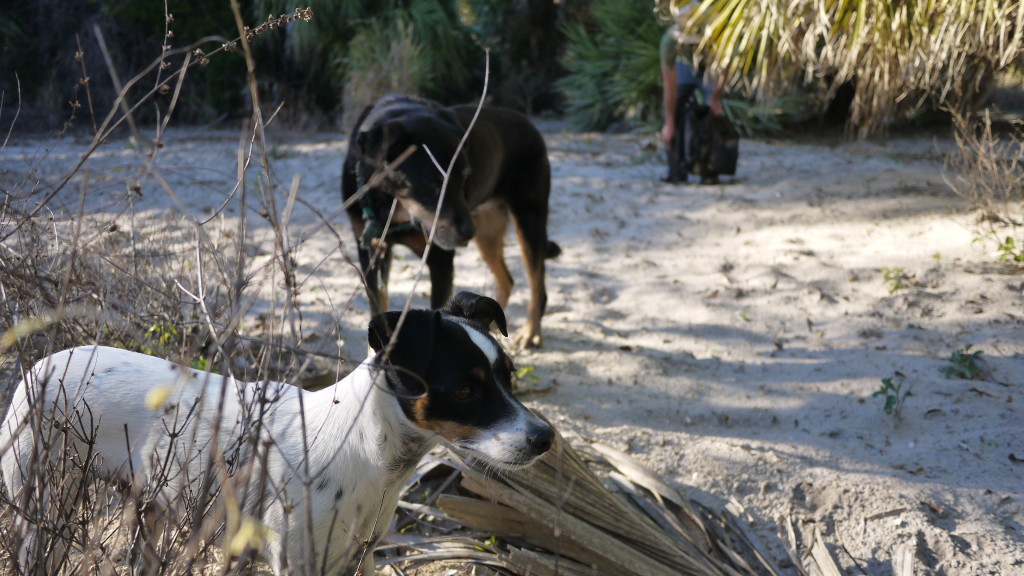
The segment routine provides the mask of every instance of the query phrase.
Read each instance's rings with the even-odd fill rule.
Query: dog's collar
[[[364,222],[364,229],[359,241],[364,250],[373,247],[376,241],[418,232],[422,232],[420,227],[413,222],[392,223],[385,233],[384,224],[387,220],[387,214],[371,194],[367,193],[362,196],[359,201]],[[361,189],[366,184],[360,178],[357,182]]]

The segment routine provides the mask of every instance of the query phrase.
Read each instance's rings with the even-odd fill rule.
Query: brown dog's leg
[[[545,271],[549,245],[543,225],[543,221],[538,222],[539,218],[531,217],[516,221],[516,229],[522,251],[530,292],[526,324],[518,331],[515,342],[517,346],[528,348],[540,348],[543,344],[541,333],[541,319],[546,307]]]
[[[503,203],[489,202],[482,205],[474,212],[473,216],[477,231],[475,239],[478,248],[483,259],[495,277],[496,285],[496,299],[502,308],[506,308],[514,282],[504,259],[504,238],[509,222],[509,216],[507,208]]]

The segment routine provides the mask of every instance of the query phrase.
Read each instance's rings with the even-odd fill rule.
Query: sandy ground
[[[661,155],[648,135],[573,134],[555,121],[541,121],[554,169],[550,236],[563,247],[563,256],[549,264],[545,348],[517,356],[549,391],[528,395],[528,404],[546,414],[574,441],[598,440],[626,450],[690,495],[715,507],[736,498],[752,516],[755,529],[772,542],[779,518],[817,527],[849,573],[890,574],[896,546],[910,544],[921,574],[1024,574],[1024,276],[997,264],[990,244],[976,242],[975,214],[942,183],[942,156],[950,143],[923,136],[854,144],[834,137],[809,143],[750,139],[742,141],[739,175],[719,186],[660,184]],[[303,288],[300,301],[307,346],[337,351],[356,361],[364,356],[367,304],[345,254],[354,255],[346,218],[335,214],[328,229],[320,218],[338,209],[340,165],[347,142],[338,134],[271,134],[271,158],[282,208],[294,175],[302,176],[290,229]],[[216,211],[234,182],[238,132],[189,129],[169,133],[155,165],[180,200],[176,205],[151,179],[144,179],[137,217],[159,220],[169,208],[202,218]],[[0,152],[0,178],[10,186],[33,167],[44,189],[78,157],[84,141],[15,140]],[[124,189],[143,159],[120,140],[103,147],[87,167],[93,193],[87,206],[95,212],[124,213]],[[457,255],[456,287],[490,293],[494,283],[473,247]],[[412,292],[415,305],[426,305],[427,280],[413,287],[418,261],[400,252],[392,277],[392,302]],[[950,378],[943,373],[952,353],[968,345],[984,354],[981,380]],[[514,236],[510,235],[509,263],[518,282],[507,313],[513,330],[524,319],[527,291]],[[872,396],[885,377],[911,391],[898,418],[883,411],[884,398]],[[268,251],[266,222],[253,217],[254,267]],[[209,225],[230,228],[239,210],[230,204]],[[884,278],[884,271],[902,269],[905,277],[896,291]],[[250,310],[251,319],[270,309],[270,295]],[[55,200],[73,207],[76,192]]]

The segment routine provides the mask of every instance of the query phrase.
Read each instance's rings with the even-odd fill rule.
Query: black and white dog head
[[[367,183],[376,172],[398,159],[412,147],[413,152],[384,176],[376,190],[396,199],[412,219],[429,235],[437,214],[434,243],[447,251],[466,245],[476,232],[464,192],[469,166],[464,153],[459,155],[451,169],[447,190],[439,214],[437,210],[445,177],[439,167],[447,171],[464,132],[453,112],[432,102],[403,95],[389,95],[379,100],[367,111],[356,129],[353,144],[359,163],[357,170],[360,179]]]
[[[417,427],[440,436],[469,455],[499,468],[511,469],[528,465],[550,448],[554,437],[553,429],[514,398],[511,392],[511,382],[515,369],[512,361],[487,330],[493,321],[503,334],[507,335],[504,313],[495,300],[467,292],[461,292],[452,298],[443,311],[412,310],[408,313],[403,324],[397,328],[400,312],[391,312],[370,322],[369,341],[379,358],[387,357],[386,369],[388,384],[396,394],[405,416]],[[396,334],[392,348],[384,353],[392,334]]]

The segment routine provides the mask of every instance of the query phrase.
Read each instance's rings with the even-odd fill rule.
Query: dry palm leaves
[[[756,574],[774,576],[782,573],[742,519],[742,509],[734,501],[726,510],[714,511],[686,499],[630,457],[608,446],[592,445],[599,459],[613,468],[608,477],[609,490],[567,441],[559,437],[551,451],[534,466],[502,477],[486,473],[483,466],[465,462],[448,453],[426,460],[401,505],[411,515],[397,526],[401,532],[378,549],[393,554],[385,563],[418,565],[439,560],[452,560],[487,565],[513,575],[549,576],[600,575],[622,576],[695,575],[727,576]]]
[[[987,91],[994,72],[1012,66],[1024,52],[1024,3],[1008,0],[965,2],[958,0],[911,0],[893,3],[887,0],[704,0],[686,21],[679,22],[687,31],[703,35],[700,49],[714,73],[728,75],[734,83],[767,100],[774,95],[788,93],[802,82],[823,81],[830,97],[844,84],[854,88],[849,121],[860,137],[881,131],[931,100],[962,112],[973,109]],[[685,6],[691,0],[660,0],[659,5]]]

